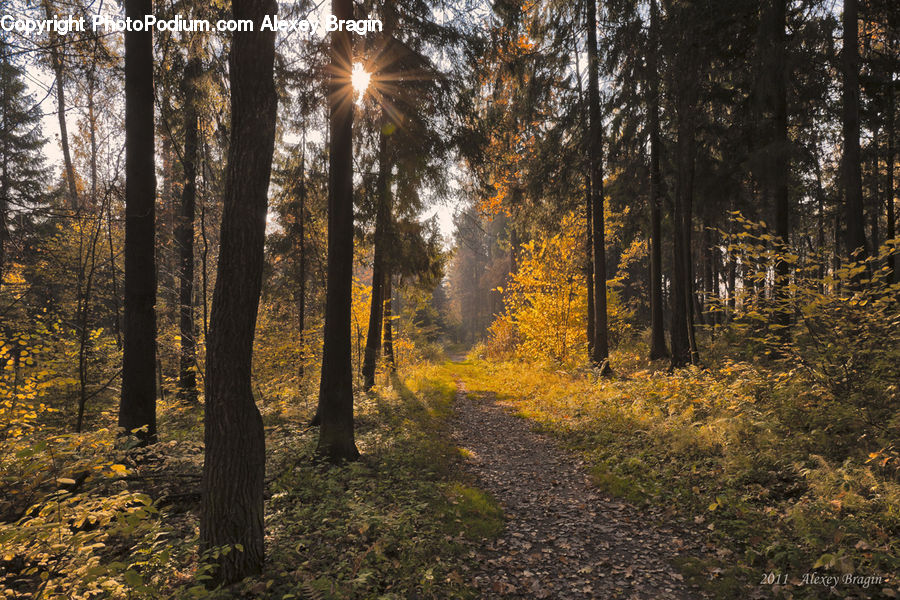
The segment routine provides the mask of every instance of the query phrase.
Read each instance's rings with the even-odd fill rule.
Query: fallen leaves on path
[[[639,508],[609,498],[590,484],[583,462],[559,449],[552,441],[531,431],[528,422],[509,413],[490,396],[472,397],[459,387],[452,433],[457,444],[466,450],[467,467],[476,477],[481,488],[493,494],[503,508],[508,522],[502,536],[474,550],[479,563],[470,579],[486,598],[550,598],[557,600],[596,598],[653,599],[679,599],[703,597],[699,591],[688,587],[670,561],[680,554],[697,552],[701,544],[687,531],[664,521],[661,511]]]

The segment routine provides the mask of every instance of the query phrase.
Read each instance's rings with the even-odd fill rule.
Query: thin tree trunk
[[[848,257],[852,260],[865,258],[867,252],[864,225],[860,155],[860,101],[859,78],[858,33],[858,0],[844,0],[843,11],[843,47],[841,52],[843,72],[843,168],[845,195],[845,218],[847,230],[846,236]]]
[[[896,238],[895,219],[895,202],[896,194],[894,178],[895,148],[895,135],[894,126],[895,122],[894,85],[894,73],[890,71],[888,84],[887,131],[888,135],[887,148],[887,180],[886,184],[887,192],[886,236],[888,240]],[[891,274],[887,281],[897,281],[897,252],[895,251],[888,256],[888,264]]]
[[[264,520],[265,440],[261,416],[253,398],[251,386],[252,348],[262,281],[268,188],[274,147],[277,99],[273,73],[275,32],[259,31],[264,17],[278,13],[275,0],[233,0],[233,18],[253,20],[254,31],[234,34],[229,64],[231,87],[231,139],[227,161],[220,248],[207,345],[205,389],[205,452],[202,482],[200,541],[202,550],[223,546],[233,549],[221,557],[212,582],[228,584],[261,572],[264,559]]]
[[[587,304],[587,322],[586,329],[588,344],[588,356],[592,358],[595,336],[596,336],[594,288],[593,245],[593,225],[592,188],[589,171],[585,173],[585,185],[586,251],[586,264],[585,268],[586,274]]]
[[[4,135],[2,139],[3,147],[0,147],[0,290],[3,285],[6,248],[9,237],[9,196],[10,192],[9,155],[9,136]],[[0,79],[0,114],[4,131],[9,127],[6,121],[9,110],[9,86],[7,81]],[[0,68],[8,64],[7,46],[0,38],[0,62]],[[7,69],[3,68],[2,74],[6,73]]]
[[[185,69],[183,85],[184,99],[184,150],[182,158],[184,177],[180,207],[175,234],[179,252],[179,322],[180,344],[178,394],[181,401],[195,403],[198,398],[196,375],[196,332],[193,309],[194,283],[194,222],[195,218],[198,141],[199,134],[197,109],[198,93],[197,87],[202,67],[196,40],[191,40],[190,55]]]
[[[585,243],[585,279],[587,295],[587,308],[586,331],[588,347],[588,356],[592,357],[595,332],[594,283],[593,258],[592,203],[592,189],[589,165],[583,165],[584,169],[586,236]],[[582,79],[577,37],[573,35],[573,51],[575,58],[579,102],[581,102],[581,124],[584,131],[589,131],[589,114],[582,84]]]
[[[819,154],[818,138],[815,139],[814,146],[814,154],[813,158],[814,166],[814,172],[816,180],[817,220],[817,248],[819,265],[818,274],[820,288],[822,293],[826,293],[825,284],[825,279],[827,268],[825,241],[825,224],[826,220],[825,197],[825,193],[822,180],[821,165]]]
[[[790,162],[787,107],[787,81],[789,76],[785,32],[786,24],[786,0],[768,0],[764,9],[764,60],[766,75],[769,79],[766,91],[766,103],[769,114],[770,148],[768,153],[769,165],[766,178],[767,190],[773,204],[775,217],[775,237],[779,256],[788,253],[789,246],[789,185]],[[777,306],[776,321],[781,327],[779,334],[785,338],[791,317],[788,288],[791,264],[779,257],[775,264],[775,274],[773,296]]]
[[[606,265],[603,182],[603,129],[599,93],[599,59],[597,43],[597,13],[595,0],[587,0],[586,23],[587,28],[588,82],[590,133],[588,153],[590,165],[592,196],[592,233],[594,276],[594,301],[595,327],[591,361],[604,375],[611,372],[608,359],[609,351],[606,287]]]
[[[118,423],[127,432],[144,427],[138,436],[145,444],[156,441],[156,325],[155,206],[156,184],[154,154],[154,110],[152,32],[127,31],[125,35],[125,135],[126,154],[125,249],[122,391]],[[126,17],[138,19],[152,12],[152,0],[126,0]]]
[[[651,332],[650,360],[668,357],[668,351],[665,345],[662,299],[661,241],[661,205],[662,187],[660,168],[659,80],[658,67],[659,38],[658,25],[658,8],[656,0],[650,0],[650,46],[648,54],[648,96],[647,100],[650,152],[650,277]]]
[[[354,436],[351,341],[351,306],[353,259],[353,189],[352,138],[353,104],[350,76],[353,56],[351,34],[346,31],[336,31],[331,34],[331,60],[329,84],[329,120],[331,136],[329,162],[328,269],[322,365],[318,411],[320,431],[317,453],[328,460],[335,461],[357,458],[359,454],[355,444]],[[338,19],[351,19],[353,14],[352,0],[332,0],[332,14]]]
[[[297,303],[298,315],[299,356],[298,373],[298,390],[302,396],[304,390],[303,386],[305,373],[305,357],[306,295],[307,264],[305,226],[306,222],[306,193],[305,152],[305,135],[303,139],[298,194],[299,203],[297,221],[298,267],[297,277],[298,281]]]
[[[872,155],[871,166],[872,170],[870,178],[871,182],[870,195],[870,234],[872,255],[877,256],[879,251],[880,241],[879,220],[881,216],[881,199],[879,185],[880,181],[878,128],[873,128],[872,133],[871,147]]]
[[[120,351],[122,347],[121,322],[121,315],[116,260],[116,255],[112,231],[112,202],[108,199],[106,205],[106,216],[107,236],[111,276],[113,308],[114,308],[114,319],[113,328],[117,346]]]
[[[389,263],[386,266],[384,295],[384,339],[383,343],[384,357],[385,361],[389,368],[390,372],[396,372],[396,366],[393,343],[392,293],[392,276]]]
[[[59,54],[59,35],[54,31],[49,31],[49,48],[51,64],[56,80],[57,115],[60,131],[60,141],[62,149],[70,207],[73,211],[77,211],[79,207],[75,174],[70,151],[65,113],[66,108],[64,71],[61,58]],[[50,20],[55,16],[48,0],[43,0],[43,6],[46,18]]]
[[[387,120],[384,116],[381,120],[379,139],[378,173],[376,185],[377,203],[374,239],[374,255],[372,277],[372,291],[366,344],[362,370],[363,380],[363,389],[368,392],[374,387],[377,358],[381,349],[385,278],[384,274],[386,233],[390,210],[390,190],[389,175],[391,167],[388,157],[388,137],[386,133]]]

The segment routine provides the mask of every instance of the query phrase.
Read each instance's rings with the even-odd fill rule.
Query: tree
[[[765,122],[763,126],[767,134],[766,163],[763,176],[763,185],[767,200],[774,209],[775,221],[774,234],[781,254],[786,253],[789,246],[789,189],[790,161],[787,104],[787,84],[789,77],[788,59],[785,36],[786,22],[786,0],[766,0],[762,9],[761,22],[762,88],[761,92]],[[790,266],[786,260],[777,260],[775,267],[774,293],[783,299],[787,294]],[[777,314],[782,333],[786,335],[791,313],[782,311]]]
[[[385,301],[386,278],[385,259],[385,240],[391,213],[390,174],[392,167],[388,157],[388,130],[389,122],[387,118],[382,118],[379,136],[378,171],[376,186],[377,204],[376,215],[372,280],[372,294],[366,345],[362,370],[364,381],[363,386],[366,391],[371,390],[374,385],[377,356],[381,348],[382,329]]]
[[[603,176],[603,127],[599,93],[599,53],[597,45],[597,12],[595,0],[586,0],[586,21],[587,33],[589,124],[590,130],[588,146],[588,153],[591,177],[592,246],[594,285],[593,293],[594,319],[594,336],[591,360],[604,374],[609,372],[609,347],[607,313],[607,277],[605,243]]]
[[[202,66],[198,46],[202,38],[196,35],[189,41],[188,58],[183,81],[184,105],[184,149],[182,157],[184,181],[175,236],[180,255],[179,273],[179,321],[180,345],[178,393],[183,401],[197,402],[196,369],[196,337],[193,309],[194,251],[194,229],[195,209],[199,127],[198,122],[198,89]]]
[[[274,148],[277,101],[273,72],[275,32],[259,30],[265,17],[278,13],[275,0],[233,0],[233,18],[253,20],[254,31],[234,34],[229,62],[231,87],[231,138],[227,162],[220,249],[207,344],[205,391],[205,449],[202,485],[200,540],[202,550],[226,546],[232,550],[222,556],[213,581],[228,584],[261,571],[264,557],[264,509],[265,439],[261,416],[252,396],[251,383],[252,350],[262,280],[268,189]]]
[[[13,214],[21,214],[36,207],[43,200],[46,175],[42,151],[44,142],[40,134],[40,111],[32,96],[27,94],[22,70],[11,61],[5,40],[0,39],[0,289],[3,284],[5,258],[11,235]]]
[[[353,104],[351,74],[353,56],[351,34],[346,31],[333,31],[331,38],[331,58],[329,78],[329,121],[330,125],[328,250],[327,283],[322,365],[317,419],[321,428],[317,451],[319,455],[331,461],[354,459],[359,455],[354,438],[351,346],[351,306],[353,259],[353,191],[352,138]],[[332,0],[332,14],[338,19],[351,19],[353,14],[352,0]]]
[[[49,53],[51,64],[55,77],[55,86],[57,105],[57,114],[60,133],[60,141],[62,149],[70,207],[73,211],[78,209],[78,199],[74,168],[72,163],[66,117],[65,72],[60,50],[59,37],[55,31],[49,31]],[[49,0],[41,0],[45,18],[49,20],[56,16],[53,11]]]
[[[127,432],[143,427],[138,436],[145,443],[153,443],[156,439],[156,314],[155,217],[156,185],[154,151],[154,108],[152,35],[150,31],[126,31],[125,36],[125,149],[126,153],[125,246],[122,389],[118,423]],[[126,17],[137,20],[152,12],[152,0],[126,0]]]
[[[691,242],[696,151],[697,106],[699,91],[699,50],[691,37],[700,33],[701,29],[695,25],[698,14],[693,2],[675,7],[671,6],[667,12],[670,18],[669,29],[673,38],[670,54],[673,58],[669,73],[675,115],[676,143],[676,183],[671,212],[673,225],[673,256],[670,327],[671,359],[673,368],[697,362],[696,344],[694,339],[692,254]]]
[[[661,224],[662,182],[660,168],[660,155],[661,147],[659,113],[659,74],[658,70],[659,42],[659,12],[656,0],[650,0],[650,35],[647,57],[647,106],[649,135],[650,189],[650,289],[651,335],[650,359],[654,360],[668,356],[664,335],[662,287],[661,248],[662,239]]]
[[[843,43],[841,52],[843,80],[843,115],[842,119],[843,141],[843,164],[844,206],[846,225],[846,249],[850,258],[864,258],[866,254],[866,242],[864,226],[860,148],[860,103],[858,35],[858,0],[845,0],[843,8]]]

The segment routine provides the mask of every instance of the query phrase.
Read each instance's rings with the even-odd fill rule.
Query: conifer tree
[[[27,93],[21,67],[12,62],[5,40],[0,39],[0,290],[2,288],[7,249],[15,228],[16,215],[26,218],[28,212],[40,204],[44,196],[44,186],[46,182],[46,173],[42,151],[44,142],[40,132],[40,108],[32,95]]]

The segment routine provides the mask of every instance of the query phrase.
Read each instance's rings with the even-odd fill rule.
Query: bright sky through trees
[[[364,94],[368,88],[371,78],[371,73],[367,72],[361,63],[355,63],[353,67],[351,78],[353,88],[355,93],[360,96]]]

